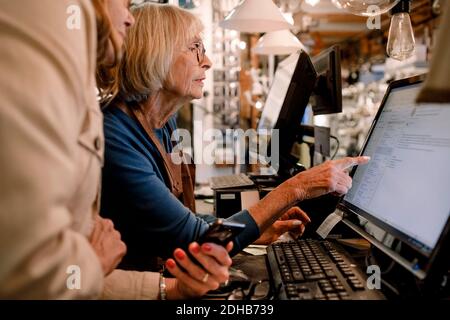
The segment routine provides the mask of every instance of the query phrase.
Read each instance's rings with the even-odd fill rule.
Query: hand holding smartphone
[[[211,223],[208,230],[203,234],[198,241],[200,245],[208,242],[217,244],[225,247],[231,241],[241,232],[245,229],[245,224],[227,221],[223,219],[218,219],[213,223]]]
[[[208,230],[198,239],[196,241],[200,246],[205,243],[213,243],[221,246],[225,248],[231,240],[232,242],[236,236],[245,229],[245,224],[230,222],[223,219],[218,219],[209,225]],[[186,252],[190,260],[197,265],[204,268],[204,267],[191,253],[187,248]]]

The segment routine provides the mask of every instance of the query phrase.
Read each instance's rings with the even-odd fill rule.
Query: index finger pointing
[[[342,170],[348,169],[354,166],[359,165],[365,164],[369,162],[370,161],[370,157],[365,156],[362,156],[358,157],[349,157],[338,160],[336,162],[337,167]]]

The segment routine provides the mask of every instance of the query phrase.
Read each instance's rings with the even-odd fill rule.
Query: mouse
[[[229,270],[229,282],[236,281],[247,282],[251,282],[250,278],[245,274],[242,270],[231,267]]]
[[[229,270],[229,280],[221,285],[217,290],[211,291],[208,294],[208,296],[212,296],[219,295],[228,294],[239,288],[246,289],[250,287],[251,281],[249,277],[241,270],[231,267]]]

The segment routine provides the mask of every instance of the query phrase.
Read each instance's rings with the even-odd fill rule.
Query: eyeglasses
[[[206,50],[204,47],[203,43],[200,41],[192,44],[189,48],[189,49],[191,52],[196,54],[198,63],[200,64],[204,61],[205,57]]]

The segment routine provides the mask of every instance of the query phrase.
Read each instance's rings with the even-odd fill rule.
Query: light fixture
[[[332,2],[337,8],[346,10],[353,14],[363,16],[373,16],[382,14],[387,12],[395,6],[400,0],[331,0]],[[377,10],[373,10],[374,7]]]
[[[282,14],[285,19],[289,24],[294,25],[294,21],[293,14],[289,12],[283,12]]]
[[[389,31],[387,47],[387,53],[389,57],[397,60],[402,61],[412,56],[415,50],[415,42],[414,35],[409,14],[410,8],[410,0],[401,0],[391,11],[392,17]]]
[[[219,26],[226,29],[236,30],[241,32],[254,33],[267,32],[285,29],[289,29],[293,27],[293,25],[287,22],[280,10],[274,3],[272,0],[243,0],[226,16],[224,20],[219,23]]]
[[[301,11],[301,7],[302,1],[298,0],[274,0],[275,4],[279,7],[282,12],[288,12],[293,14],[298,12]]]
[[[255,105],[256,109],[261,110],[263,107],[263,102],[259,100],[255,103]]]
[[[244,41],[240,41],[238,46],[240,46],[238,47],[242,50],[245,50],[247,47],[247,43]]]
[[[268,55],[269,69],[268,67],[269,84],[272,83],[275,71],[275,55],[287,55],[296,52],[301,49],[307,51],[305,46],[301,43],[297,37],[292,34],[289,30],[280,30],[267,33],[259,39],[256,45],[252,50],[253,53],[261,55]]]
[[[319,3],[321,1],[319,0],[305,0],[305,2],[311,6],[313,6],[313,7]]]
[[[253,53],[264,55],[285,55],[293,53],[301,49],[306,50],[305,46],[299,41],[299,39],[288,30],[280,30],[267,33],[259,39],[255,47],[252,49]]]

